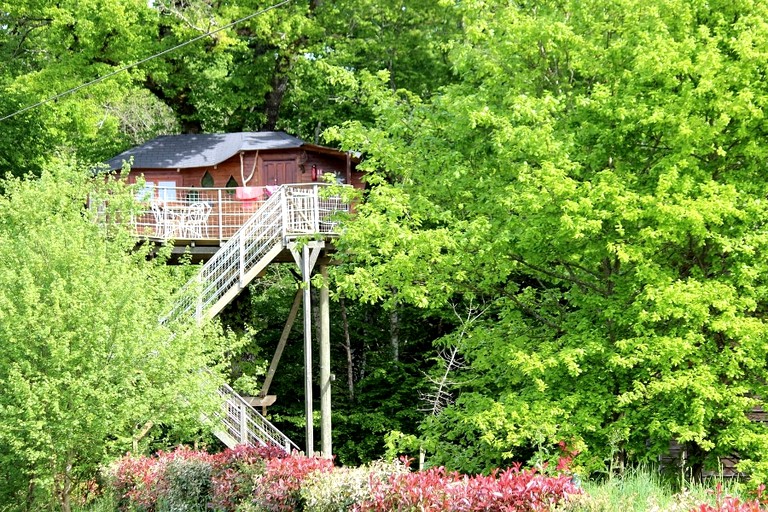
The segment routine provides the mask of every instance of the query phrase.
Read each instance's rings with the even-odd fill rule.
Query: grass
[[[611,477],[601,481],[587,481],[582,484],[585,494],[564,507],[565,511],[582,512],[687,512],[692,510],[699,504],[703,502],[714,504],[717,497],[714,491],[719,484],[723,495],[742,496],[739,488],[729,481],[715,480],[700,483],[684,482],[684,486],[649,469],[634,469],[626,471],[623,475]],[[677,492],[674,488],[683,488]]]

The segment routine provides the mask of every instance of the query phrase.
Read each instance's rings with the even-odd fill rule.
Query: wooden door
[[[288,159],[284,160],[267,160],[263,162],[263,185],[268,186],[274,185],[291,184],[298,182],[296,163],[295,159]]]

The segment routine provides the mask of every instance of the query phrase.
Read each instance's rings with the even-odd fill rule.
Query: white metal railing
[[[222,242],[231,238],[238,229],[275,194],[281,191],[280,187],[199,188],[182,187],[154,187],[142,189],[137,196],[144,208],[132,218],[132,225],[137,236],[160,240],[178,239],[187,240],[208,240]],[[296,217],[289,219],[290,228],[300,231],[310,231],[318,233],[330,233],[333,225],[327,216],[340,208],[345,209],[339,198],[320,198],[313,192],[326,185],[320,184],[290,185],[287,194],[295,206]],[[319,224],[308,225],[312,214]]]
[[[237,444],[245,444],[253,446],[266,446],[270,445],[283,448],[286,452],[290,453],[294,450],[299,451],[299,447],[252,407],[227,384],[219,389],[220,394],[225,400],[221,419],[225,434]]]
[[[277,187],[200,188],[184,187],[166,187],[152,186],[138,192],[137,198],[145,208],[133,218],[133,228],[138,236],[159,240],[178,239],[213,240],[221,242],[230,238],[257,209],[276,191]]]
[[[177,299],[171,310],[160,322],[166,324],[181,322],[199,322],[216,314],[285,248],[290,239],[302,236],[322,235],[327,236],[335,234],[337,212],[348,211],[348,206],[338,197],[324,197],[320,192],[324,184],[284,185],[278,188],[242,225],[185,286],[177,293]],[[237,443],[277,445],[289,451],[297,446],[252,407],[228,385],[219,390],[225,400],[221,417],[226,439]]]

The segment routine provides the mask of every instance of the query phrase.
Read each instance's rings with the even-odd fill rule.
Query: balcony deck
[[[139,199],[146,208],[134,216],[132,222],[137,237],[157,243],[173,244],[173,254],[190,254],[196,261],[208,259],[247,222],[279,187],[197,188],[173,187],[175,188],[149,187],[141,191]],[[294,231],[284,233],[291,236],[316,235],[335,236],[335,213],[348,211],[348,206],[337,196],[325,197],[319,191],[328,185],[317,183],[313,184],[283,185],[291,204],[286,206],[286,211],[292,212]],[[290,227],[290,219],[284,219],[283,223]]]

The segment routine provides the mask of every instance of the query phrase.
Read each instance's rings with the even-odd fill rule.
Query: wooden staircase
[[[200,323],[215,316],[241,292],[244,288],[297,239],[304,238],[315,239],[335,236],[334,214],[340,211],[348,211],[348,206],[337,197],[326,197],[320,191],[328,185],[312,184],[308,185],[283,185],[264,203],[177,294],[177,298],[170,312],[159,321],[164,324],[195,322]],[[220,426],[213,431],[229,448],[239,444],[277,446],[288,452],[299,448],[230,387],[226,385],[218,390],[225,402],[220,417]]]

